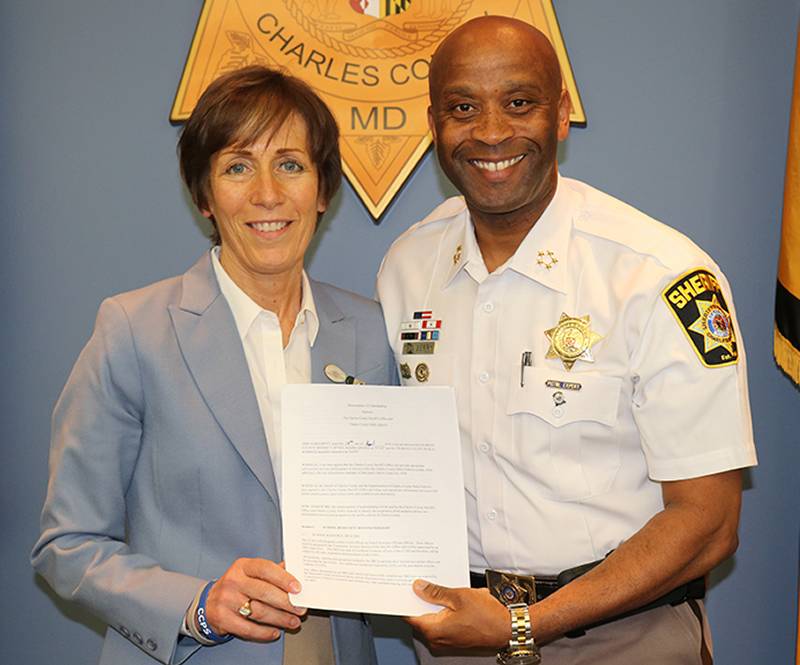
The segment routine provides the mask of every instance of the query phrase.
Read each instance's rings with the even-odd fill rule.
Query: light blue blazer
[[[187,607],[206,581],[220,576],[236,558],[246,556],[282,561],[281,516],[270,456],[245,356],[230,308],[220,291],[207,253],[183,275],[105,300],[101,305],[92,337],[81,353],[53,413],[49,484],[42,516],[42,533],[32,552],[32,564],[61,597],[77,601],[108,624],[100,663],[110,665],[169,663],[252,665],[282,665],[283,643],[256,644],[236,639],[220,646],[204,647],[178,633]],[[312,381],[327,382],[322,369],[330,362],[370,384],[396,383],[396,371],[378,303],[322,283],[310,283],[321,325],[312,352]],[[339,614],[331,621],[334,648],[339,665],[375,665],[376,659],[369,626],[361,615]]]

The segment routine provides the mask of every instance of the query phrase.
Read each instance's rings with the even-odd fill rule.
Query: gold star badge
[[[705,354],[721,346],[730,354],[734,353],[733,346],[735,342],[730,317],[720,304],[715,293],[710,301],[698,299],[694,300],[699,312],[698,318],[687,328],[704,336],[704,350]]]
[[[560,358],[566,370],[570,371],[577,360],[589,362],[595,362],[592,353],[592,346],[603,337],[591,329],[590,316],[572,317],[562,312],[558,325],[544,332],[550,342],[550,346],[545,357],[549,359]]]

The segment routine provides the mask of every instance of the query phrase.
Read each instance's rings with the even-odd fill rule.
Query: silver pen
[[[520,386],[524,388],[524,377],[525,367],[529,367],[532,366],[532,351],[524,351],[521,358],[520,381]]]

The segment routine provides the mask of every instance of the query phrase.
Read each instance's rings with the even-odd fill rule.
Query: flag
[[[782,230],[775,309],[774,352],[777,363],[796,383],[800,384],[800,32],[799,30],[795,62],[793,94],[791,104],[788,147],[784,191]],[[800,580],[798,586],[798,608],[796,642],[796,665],[800,665]]]
[[[798,41],[795,65],[793,94],[791,109],[783,206],[782,232],[775,308],[774,353],[777,363],[793,381],[800,384],[800,39]]]
[[[399,14],[405,11],[409,6],[412,0],[350,0],[350,5],[356,12],[378,18],[383,18]]]

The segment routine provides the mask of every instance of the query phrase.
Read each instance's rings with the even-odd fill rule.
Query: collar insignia
[[[542,251],[538,251],[537,265],[542,266],[548,270],[552,269],[554,265],[558,263],[558,260],[554,253],[550,250],[546,250]]]

